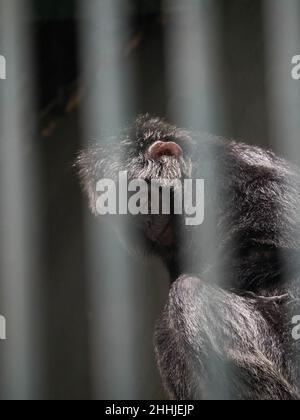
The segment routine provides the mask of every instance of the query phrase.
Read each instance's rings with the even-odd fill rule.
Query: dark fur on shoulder
[[[143,115],[116,139],[94,146],[80,155],[78,162],[81,179],[88,194],[92,210],[96,214],[96,185],[100,178],[118,179],[119,171],[128,171],[130,179],[163,179],[164,186],[175,179],[204,179],[206,191],[206,213],[204,225],[196,227],[185,226],[182,216],[172,215],[166,220],[161,216],[128,216],[127,222],[135,233],[133,238],[148,251],[158,254],[168,267],[172,281],[168,302],[156,328],[155,343],[158,363],[166,388],[173,399],[235,399],[254,400],[265,399],[276,400],[299,399],[299,372],[300,362],[299,345],[292,337],[292,317],[300,314],[299,302],[300,244],[300,178],[298,169],[268,151],[224,139],[178,129],[159,119]],[[178,143],[183,151],[183,157],[164,156],[156,160],[149,158],[146,151],[157,141]],[[202,251],[207,226],[214,226],[214,249],[210,250],[211,243],[206,242],[207,252]],[[170,241],[165,245],[157,232],[158,226],[170,226]],[[222,274],[221,282],[214,276],[217,272]],[[206,256],[213,255],[213,261]]]

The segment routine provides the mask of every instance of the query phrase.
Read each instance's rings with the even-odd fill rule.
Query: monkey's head
[[[78,161],[80,175],[84,188],[88,194],[91,209],[94,214],[99,215],[99,198],[104,191],[99,191],[99,181],[104,179],[113,180],[117,187],[117,208],[119,203],[120,174],[127,172],[128,185],[132,181],[144,181],[148,189],[143,191],[149,211],[134,215],[130,214],[121,216],[120,214],[111,217],[114,225],[122,225],[117,222],[126,219],[126,226],[130,225],[131,236],[135,236],[139,243],[138,249],[142,240],[145,249],[163,255],[167,258],[171,258],[179,242],[178,237],[178,225],[183,222],[183,217],[175,213],[174,204],[175,189],[186,179],[192,178],[192,161],[194,144],[191,135],[186,131],[174,127],[157,118],[152,118],[147,115],[138,118],[132,126],[121,133],[118,138],[111,138],[104,142],[95,145],[80,154]],[[159,195],[159,204],[159,211],[154,214],[151,210],[154,198],[151,194],[151,187],[156,187]],[[163,211],[162,196],[167,189],[170,193],[166,196],[170,206],[170,212]],[[134,193],[128,191],[128,200]]]

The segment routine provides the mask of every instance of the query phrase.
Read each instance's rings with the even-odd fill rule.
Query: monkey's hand
[[[185,276],[177,280],[171,288],[167,305],[156,329],[155,340],[158,363],[166,387],[172,399],[187,400],[209,399],[258,400],[291,400],[300,399],[297,390],[282,374],[280,344],[272,328],[257,308],[255,299],[246,298],[230,293],[206,283],[197,278]]]

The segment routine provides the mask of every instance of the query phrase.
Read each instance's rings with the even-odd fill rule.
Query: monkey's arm
[[[182,400],[213,399],[258,400],[288,400],[300,399],[297,391],[284,376],[280,367],[281,354],[279,350],[280,346],[274,334],[261,314],[255,307],[255,302],[212,286],[196,278],[188,277],[182,277],[174,283],[170,291],[168,303],[157,327],[155,337],[158,362],[166,386],[172,398]]]

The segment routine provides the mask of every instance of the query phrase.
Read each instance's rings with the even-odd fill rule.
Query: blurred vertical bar
[[[38,237],[40,233],[38,202],[38,191],[39,179],[34,144],[34,113],[32,97],[32,78],[29,21],[30,13],[29,2],[25,0],[0,0],[0,52],[5,56],[7,68],[6,80],[0,80],[0,184],[1,190],[0,213],[0,312],[7,320],[7,341],[0,343],[0,399],[39,399],[42,394],[42,379],[40,347],[40,321],[42,317],[39,304],[39,281],[40,243]]]
[[[165,0],[165,11],[169,20],[166,43],[167,70],[169,85],[169,96],[173,96],[174,100],[169,104],[171,119],[179,125],[190,129],[214,132],[217,128],[223,125],[224,114],[222,108],[223,101],[222,76],[219,72],[222,67],[219,61],[220,57],[218,33],[218,3],[214,0],[190,0],[186,2],[179,0]],[[219,259],[217,252],[219,245],[215,228],[217,223],[205,221],[198,238],[200,261],[213,261],[214,265],[209,267],[209,275],[214,277],[216,283],[222,285],[223,281],[221,267],[215,264]],[[225,362],[217,368],[219,362],[212,355],[208,369],[212,371],[220,370],[225,373],[223,379],[219,378],[218,389],[222,389],[220,396],[213,384],[206,392],[212,400],[216,399],[229,400],[230,391],[226,373],[227,367]],[[216,178],[216,172],[222,162],[216,162],[212,149],[209,158],[211,162],[209,179]],[[210,191],[211,194],[218,196],[217,191]],[[210,208],[212,215],[214,214],[214,208]],[[198,268],[204,271],[203,267]]]
[[[266,75],[268,90],[269,111],[270,113],[269,120],[271,137],[273,144],[273,148],[282,155],[299,166],[300,162],[300,82],[292,78],[292,70],[294,66],[292,62],[293,57],[300,54],[300,0],[290,0],[285,2],[281,0],[264,0],[264,11],[266,27]],[[290,273],[298,273],[299,262],[292,258],[293,264],[285,254],[285,259],[284,263],[286,275],[290,275]],[[292,318],[299,315],[299,302],[291,311],[290,315],[291,323],[291,336],[292,334]],[[295,360],[295,366],[299,366],[298,361]],[[300,229],[298,234],[300,237]],[[295,357],[299,358],[299,354]],[[300,214],[300,207],[298,211]]]
[[[167,34],[166,56],[167,60],[167,70],[169,85],[169,92],[175,99],[169,104],[171,115],[180,126],[192,127],[196,130],[203,130],[214,132],[218,126],[222,125],[222,121],[224,117],[222,107],[222,76],[219,72],[221,67],[219,62],[220,58],[218,34],[218,3],[214,0],[190,0],[186,2],[178,0],[165,0],[165,10],[170,19],[170,25]]]
[[[136,356],[138,345],[135,341],[134,324],[139,315],[135,313],[134,292],[131,281],[131,272],[126,255],[117,247],[105,225],[99,221],[97,225],[92,225],[88,231],[89,269],[89,279],[91,314],[91,335],[92,377],[94,397],[104,399],[138,399],[138,387],[135,376]],[[88,94],[84,106],[85,131],[84,136],[88,145],[93,141],[101,141],[101,135],[120,128],[127,122],[132,103],[131,80],[126,63],[124,49],[129,35],[128,28],[128,0],[90,0],[86,2],[79,1],[82,22],[81,29],[81,40],[82,48],[81,61],[85,78],[84,83]]]
[[[273,144],[277,150],[279,152],[298,164],[300,163],[300,143],[299,139],[300,127],[300,120],[299,116],[300,106],[300,83],[292,79],[291,72],[293,67],[292,62],[293,56],[300,54],[300,0],[290,0],[285,2],[281,0],[264,0],[264,9],[266,28],[266,67],[267,71],[266,75],[268,90],[268,96],[270,115],[270,127]]]

